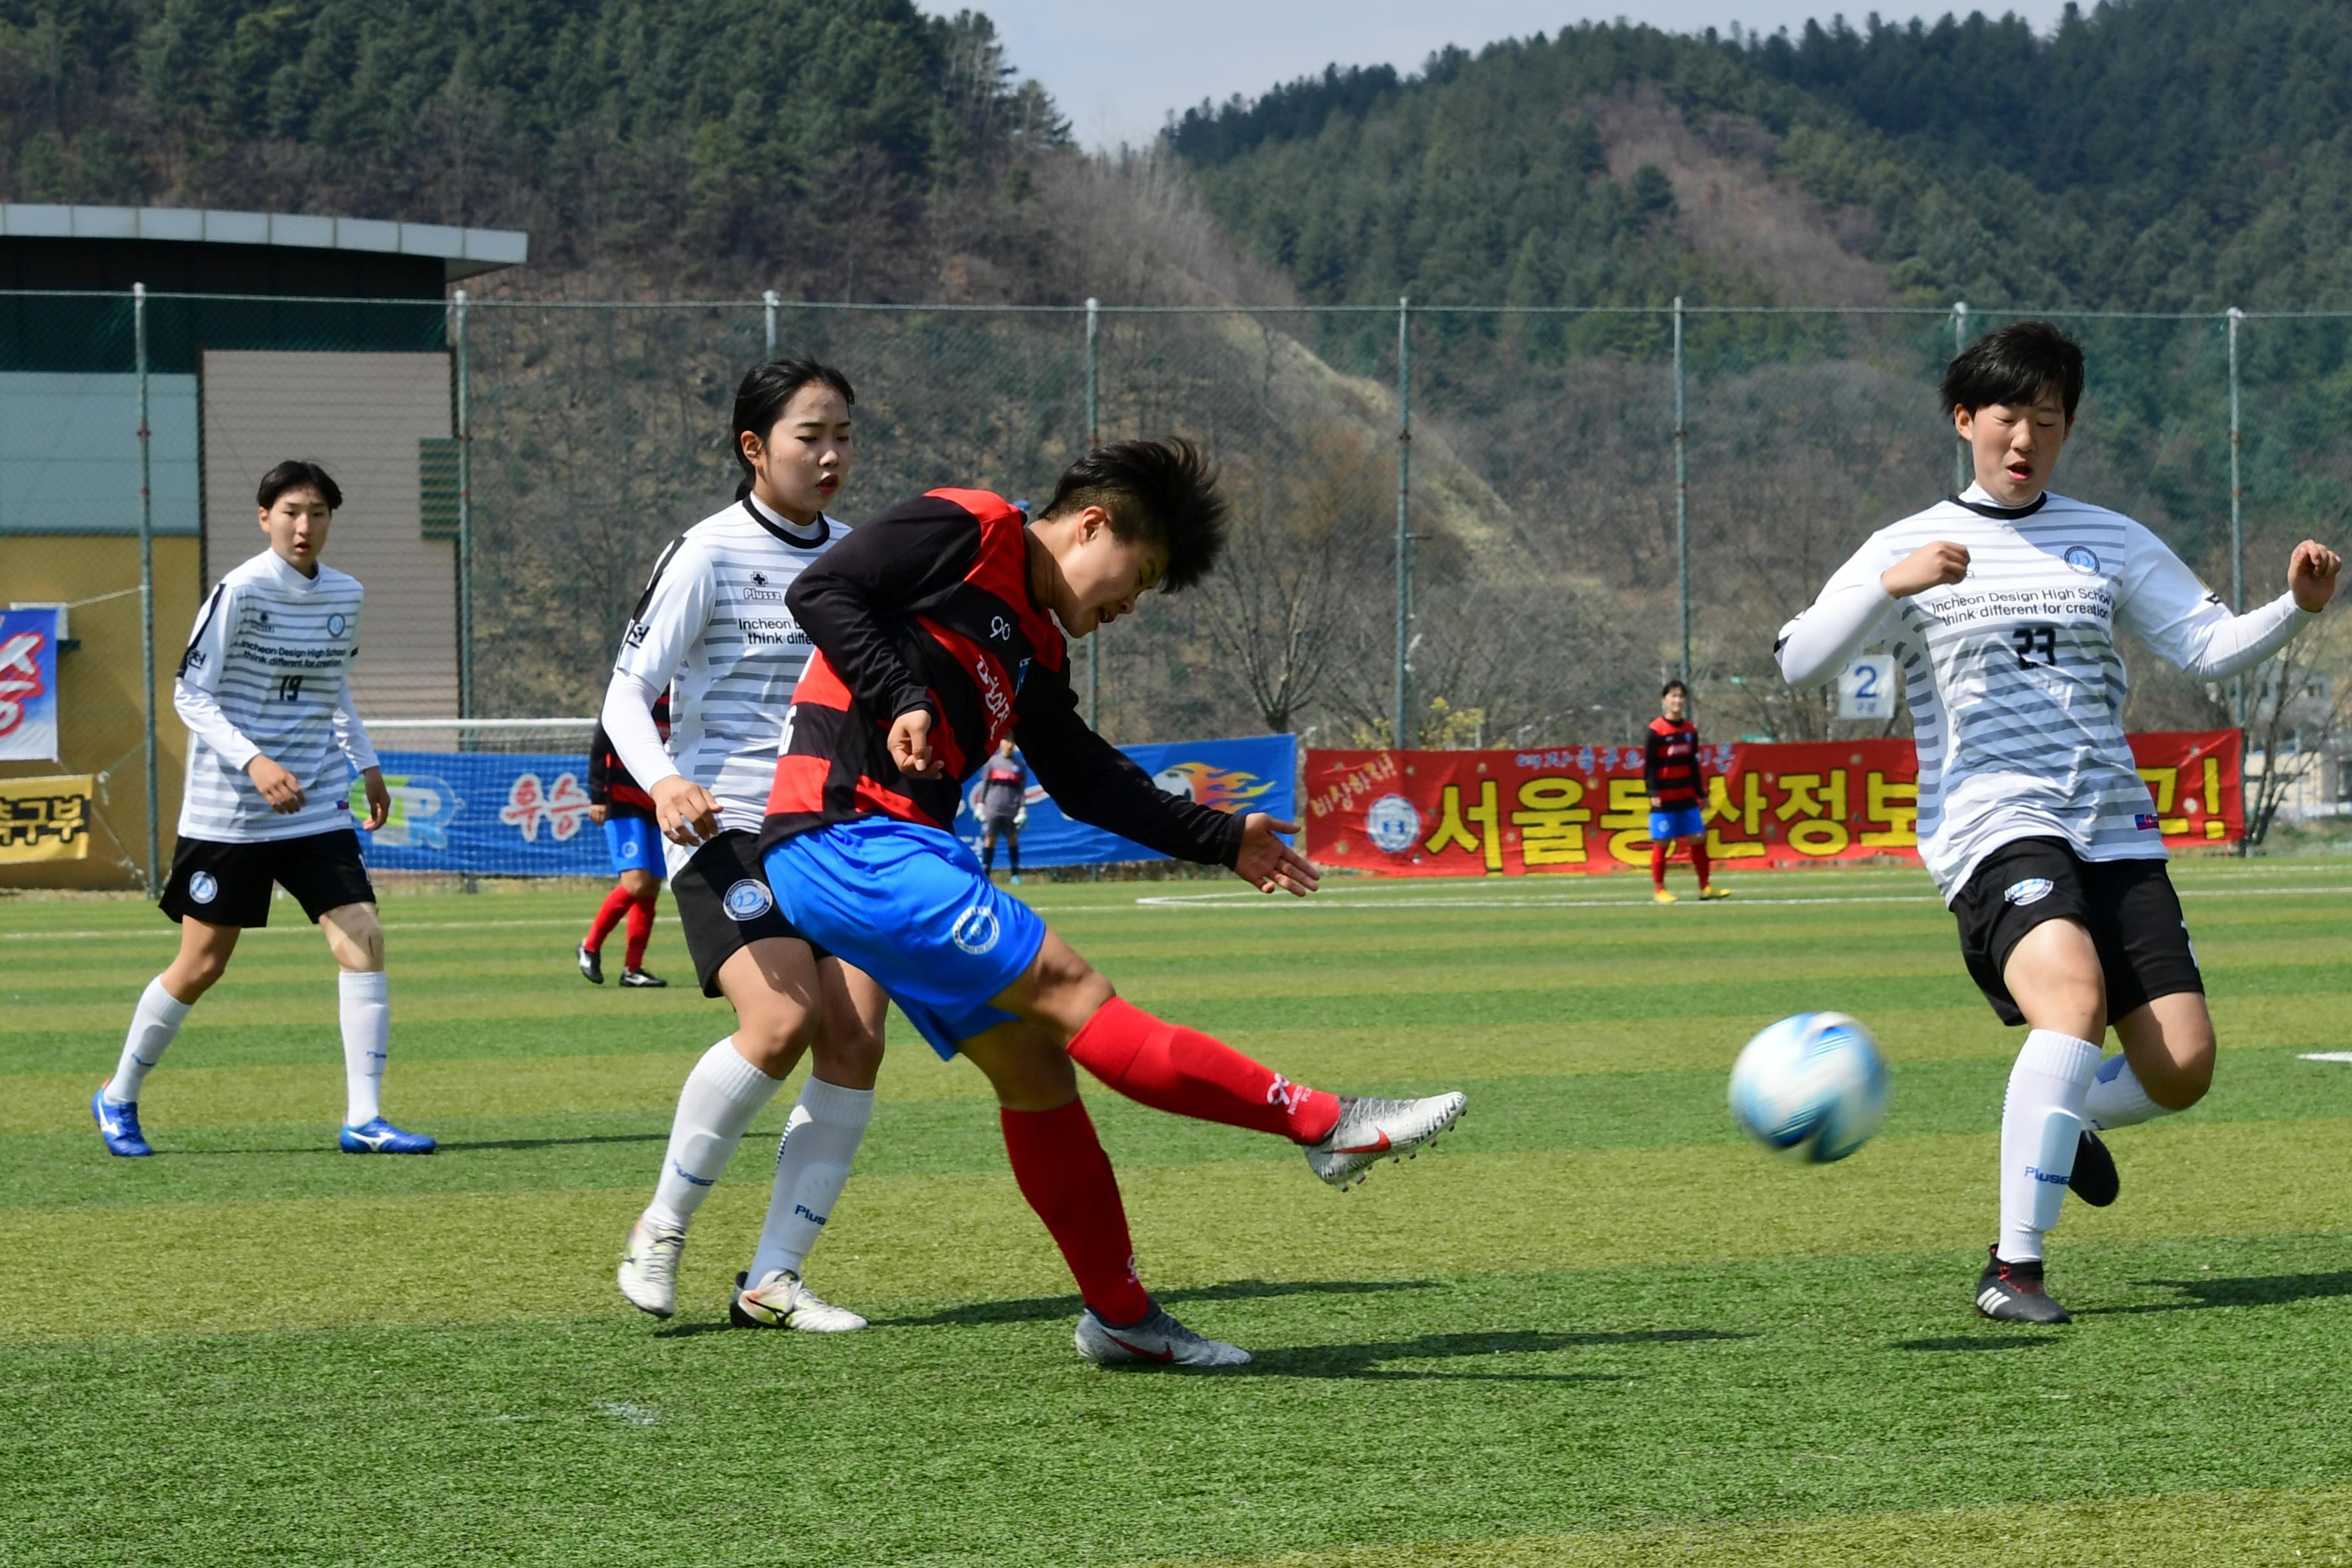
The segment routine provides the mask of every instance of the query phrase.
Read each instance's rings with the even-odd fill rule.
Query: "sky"
[[[992,16],[1019,72],[1040,79],[1072,121],[1081,144],[1094,149],[1148,142],[1172,111],[1240,93],[1248,96],[1329,65],[1391,64],[1408,72],[1448,43],[1475,50],[1487,43],[1577,23],[1630,16],[1675,32],[1732,25],[1766,33],[1837,13],[1839,5],[1814,6],[1794,0],[1656,0],[1639,6],[1529,0],[962,0]],[[1900,0],[1865,0],[1844,10],[1856,24],[1874,8],[1888,22],[1937,17],[1951,10],[2014,11],[2045,34],[2056,26],[2064,0],[1950,0],[1937,5],[1906,5]],[[964,7],[955,0],[921,0],[925,9],[943,15]]]

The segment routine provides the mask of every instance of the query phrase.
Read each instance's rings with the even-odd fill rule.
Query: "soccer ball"
[[[1829,1163],[1850,1156],[1875,1133],[1883,1122],[1888,1086],[1887,1071],[1874,1039],[1856,1020],[1841,1013],[1801,1013],[1769,1026],[1748,1041],[1734,1065],[1729,1084],[1729,1107],[1741,1127],[1763,1145],[1808,1163]]]

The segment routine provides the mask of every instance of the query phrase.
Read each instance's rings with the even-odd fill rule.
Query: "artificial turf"
[[[569,963],[593,891],[386,892],[394,1022],[386,1110],[444,1141],[431,1160],[355,1159],[331,1152],[341,1090],[333,980],[322,942],[285,903],[196,1012],[142,1101],[156,1160],[106,1157],[86,1109],[173,928],[135,901],[9,899],[0,915],[0,1563],[336,1562],[1360,1564],[2352,1562],[2351,1065],[2304,1056],[2352,1049],[2352,868],[2311,861],[2177,867],[2224,1044],[2214,1095],[2191,1114],[2114,1136],[2126,1191],[2112,1210],[2071,1209],[2053,1245],[2053,1284],[2080,1318],[2063,1331],[2001,1329],[1969,1315],[1969,1287],[1991,1231],[1996,1111],[2013,1045],[1961,975],[1949,921],[1915,871],[1743,877],[1728,904],[1654,909],[1635,879],[1337,884],[1315,901],[1275,905],[1206,884],[1036,887],[1033,900],[1138,1004],[1214,1030],[1300,1079],[1348,1089],[1469,1089],[1471,1114],[1436,1151],[1342,1197],[1314,1183],[1287,1146],[1088,1096],[1126,1186],[1145,1277],[1188,1322],[1257,1353],[1237,1375],[1116,1375],[1076,1359],[1067,1276],[1011,1184],[980,1075],[937,1060],[896,1020],[875,1122],[811,1279],[877,1326],[838,1337],[724,1331],[725,1283],[755,1236],[782,1095],[698,1221],[672,1323],[630,1313],[611,1287],[619,1236],[650,1188],[677,1082],[728,1016],[694,993],[589,988]],[[1722,1110],[1723,1075],[1742,1039],[1776,1016],[1828,1006],[1863,1016],[1895,1063],[1887,1131],[1843,1165],[1797,1169],[1741,1144]],[[683,981],[688,969],[666,917],[649,964]]]

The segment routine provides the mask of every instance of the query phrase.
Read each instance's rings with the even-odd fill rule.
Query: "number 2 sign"
[[[1846,666],[1839,677],[1839,719],[1881,720],[1892,716],[1895,696],[1895,660],[1888,655],[1866,655],[1856,658]]]

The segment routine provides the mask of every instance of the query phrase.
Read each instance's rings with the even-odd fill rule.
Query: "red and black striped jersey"
[[[1647,790],[1655,809],[1671,810],[1703,805],[1704,779],[1698,758],[1698,738],[1695,726],[1688,721],[1674,721],[1662,716],[1651,721],[1645,752],[1644,775]]]
[[[591,804],[605,805],[609,816],[655,816],[654,800],[627,770],[602,723],[598,723],[592,737],[586,783]],[[657,696],[650,711],[658,733],[666,742],[670,734],[669,694],[666,689]]]
[[[1065,638],[1029,590],[1030,544],[1024,515],[996,493],[941,488],[890,509],[854,531],[797,576],[786,605],[816,649],[795,690],[761,841],[769,847],[803,832],[877,814],[945,830],[954,818],[963,786],[1011,732],[1039,782],[1068,816],[1178,858],[1231,866],[1241,846],[1242,818],[1161,792],[1140,768],[1085,725],[1069,682]],[[900,714],[920,708],[934,715],[929,742],[946,773],[929,780],[904,776],[887,755],[888,728]]]

